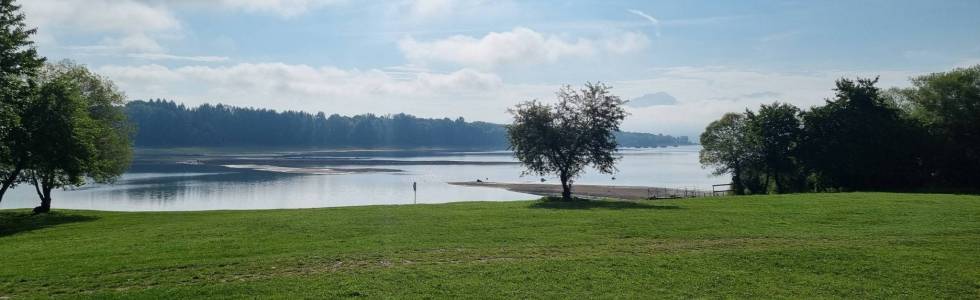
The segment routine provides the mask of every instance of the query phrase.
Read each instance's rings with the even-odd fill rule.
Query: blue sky
[[[213,103],[346,114],[404,112],[426,117],[464,117],[470,120],[508,122],[507,108],[518,102],[534,98],[550,102],[559,85],[601,81],[612,84],[615,93],[627,99],[668,98],[631,108],[624,129],[694,136],[723,113],[774,101],[789,102],[807,108],[830,96],[835,78],[880,75],[883,86],[905,86],[910,76],[980,63],[980,1],[475,1],[453,0],[390,1],[298,0],[87,0],[21,0],[30,23],[39,28],[38,49],[52,59],[73,59],[114,80],[132,99],[165,98],[189,104]]]

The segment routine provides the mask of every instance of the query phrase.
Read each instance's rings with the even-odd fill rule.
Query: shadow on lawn
[[[29,212],[0,212],[0,237],[7,236],[29,231],[70,223],[94,221],[98,219],[97,217],[71,214],[67,214],[55,211],[45,214],[35,215]]]
[[[578,209],[582,210],[591,209],[612,209],[616,210],[621,209],[683,209],[679,206],[673,205],[655,205],[629,201],[590,200],[577,198],[571,201],[563,201],[549,198],[545,198],[540,201],[533,203],[528,207],[539,209]]]

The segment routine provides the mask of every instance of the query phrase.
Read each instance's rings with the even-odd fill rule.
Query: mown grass
[[[659,201],[636,203],[605,202],[569,203],[534,202],[470,203],[287,210],[132,213],[62,210],[46,216],[31,216],[25,210],[0,211],[0,297],[19,298],[270,298],[648,298],[652,297],[819,298],[980,298],[980,196],[867,193],[845,193],[739,197]]]

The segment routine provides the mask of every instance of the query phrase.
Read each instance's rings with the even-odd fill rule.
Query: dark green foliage
[[[424,119],[404,114],[381,116],[370,114],[350,117],[290,111],[279,112],[272,110],[234,107],[220,104],[216,105],[205,104],[192,109],[168,101],[156,100],[152,101],[134,101],[127,104],[127,115],[137,125],[136,145],[141,146],[161,147],[186,146],[316,146],[339,147],[490,147],[504,144],[504,130],[501,126],[483,122],[467,122],[463,119]]]
[[[23,129],[21,117],[27,101],[31,96],[32,79],[43,64],[44,59],[37,54],[30,37],[35,34],[36,30],[27,28],[24,23],[25,17],[19,10],[19,6],[14,4],[12,0],[0,0],[0,185],[0,201],[9,187],[16,183],[20,172],[24,169],[27,158],[25,150],[27,136]]]
[[[921,185],[921,174],[924,170],[921,164],[921,136],[914,123],[903,115],[901,111],[889,104],[875,85],[878,80],[864,79],[853,80],[842,79],[837,82],[836,97],[827,101],[826,105],[814,108],[803,115],[804,133],[802,142],[804,165],[818,180],[812,183],[816,189],[830,188],[845,190],[887,190]]]
[[[675,137],[670,135],[630,132],[622,132],[615,132],[617,142],[623,147],[660,147],[686,145],[690,145],[692,144],[687,136],[681,136]]]
[[[802,128],[799,117],[800,111],[797,107],[786,103],[775,103],[768,105],[762,105],[757,113],[747,110],[748,129],[755,142],[753,161],[755,167],[764,175],[762,187],[768,189],[771,183],[776,193],[800,190],[803,186],[803,179],[800,170],[798,154],[798,145],[801,138]],[[759,192],[766,192],[767,190],[755,190]]]
[[[699,138],[703,148],[700,152],[700,161],[702,165],[713,167],[715,175],[732,174],[732,190],[737,194],[744,194],[746,186],[743,184],[746,180],[754,152],[755,142],[750,140],[751,137],[745,114],[726,113],[722,118],[709,124]]]
[[[37,97],[31,104],[23,124],[31,130],[30,151],[31,160],[27,177],[35,187],[42,202],[43,211],[49,210],[51,197],[50,193],[53,188],[64,186],[78,186],[84,184],[84,176],[88,158],[95,153],[93,122],[86,112],[86,104],[78,86],[65,77],[57,77],[42,85]]]
[[[523,102],[510,111],[514,116],[514,122],[507,126],[507,133],[510,144],[515,156],[526,168],[528,173],[541,175],[557,174],[562,184],[564,200],[571,200],[571,180],[577,177],[585,168],[590,166],[602,173],[613,173],[615,169],[617,142],[614,135],[619,129],[619,125],[626,116],[626,112],[623,107],[624,101],[610,93],[610,88],[602,83],[596,84],[587,83],[583,89],[575,90],[568,86],[563,87],[558,93],[558,104],[549,105],[534,101]]]
[[[132,147],[130,143],[131,128],[123,112],[124,97],[110,81],[90,72],[83,66],[66,61],[58,64],[46,66],[39,77],[40,87],[36,97],[30,103],[23,118],[25,128],[30,135],[28,151],[30,159],[27,165],[27,177],[23,179],[34,185],[42,204],[35,212],[46,212],[50,210],[51,189],[84,185],[86,178],[98,182],[110,182],[123,173],[128,167],[132,157]]]
[[[836,96],[825,104],[803,112],[787,104],[763,105],[758,112],[747,111],[744,115],[730,113],[708,126],[702,137],[702,164],[715,167],[717,174],[730,173],[738,190],[756,193],[810,191],[884,190],[963,190],[976,192],[980,182],[980,109],[980,66],[912,78],[913,88],[884,91],[876,87],[876,79],[839,80],[836,84]],[[746,125],[738,124],[743,117]]]
[[[798,191],[804,186],[798,159],[798,145],[801,133],[800,110],[793,105],[782,103],[774,103],[769,105],[762,105],[758,112],[747,111],[743,114],[727,113],[720,120],[710,123],[701,137],[702,149],[700,156],[701,164],[715,168],[714,174],[719,175],[728,173],[732,175],[732,189],[736,194]]]
[[[350,117],[334,114],[329,116],[322,112],[315,114],[293,111],[278,112],[274,110],[244,108],[225,105],[204,105],[194,108],[189,108],[170,101],[130,101],[126,106],[128,118],[138,127],[135,142],[136,146],[155,147],[215,146],[287,146],[409,148],[440,147],[451,148],[489,148],[502,149],[508,147],[504,125],[481,122],[467,122],[463,119],[426,119],[404,114],[380,116],[369,114]],[[651,147],[689,144],[688,138],[654,134],[621,132],[617,134],[617,139],[623,138],[621,145],[628,147]]]
[[[949,72],[938,73],[912,78],[913,87],[899,92],[904,99],[912,117],[922,123],[932,137],[931,150],[938,154],[929,161],[936,169],[934,176],[944,185],[980,187],[980,65],[968,68],[956,69]]]

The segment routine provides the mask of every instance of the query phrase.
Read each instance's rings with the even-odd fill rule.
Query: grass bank
[[[47,216],[29,216],[25,210],[0,211],[0,296],[14,299],[40,297],[143,298],[350,297],[387,298],[446,297],[514,298],[657,297],[726,297],[980,298],[980,196],[867,193],[760,196],[654,201],[638,204],[618,202],[560,203],[526,202],[477,203],[286,210],[132,213],[63,210]]]

